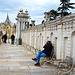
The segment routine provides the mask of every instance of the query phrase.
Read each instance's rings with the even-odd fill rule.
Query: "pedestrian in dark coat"
[[[11,36],[11,44],[14,44],[15,37],[13,33]]]
[[[6,43],[7,38],[7,34],[6,34],[3,36],[4,40],[3,42]]]
[[[52,44],[48,43],[49,41],[43,46],[44,50],[41,52],[45,53],[48,57],[51,55],[52,49],[53,48]]]
[[[2,44],[4,41],[4,34],[2,37]]]
[[[43,57],[49,57],[51,54],[53,47],[51,41],[48,41],[44,46],[43,48],[45,49],[43,51],[39,51],[36,57],[37,58],[33,58],[31,59],[38,62],[34,65],[36,66],[40,66],[40,58]]]

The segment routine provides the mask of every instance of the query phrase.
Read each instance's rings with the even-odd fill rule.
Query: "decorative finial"
[[[27,8],[25,12],[28,13]]]
[[[20,12],[23,13],[23,9],[20,9]]]

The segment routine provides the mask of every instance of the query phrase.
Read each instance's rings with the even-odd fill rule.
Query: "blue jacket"
[[[50,56],[53,48],[53,46],[49,44],[47,45],[45,45],[43,46],[44,50],[42,52],[46,54],[48,56]]]

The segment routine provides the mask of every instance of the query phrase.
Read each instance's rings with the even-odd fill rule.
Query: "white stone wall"
[[[66,16],[62,18],[59,18],[55,20],[46,22],[46,23],[31,27],[31,28],[26,29],[22,31],[22,42],[25,47],[32,51],[36,53],[39,51],[37,50],[43,50],[43,46],[48,40],[52,41],[53,44],[55,49],[55,54],[57,59],[63,59],[67,56],[70,56],[74,58],[74,62],[75,60],[75,14],[71,14],[73,15]]]

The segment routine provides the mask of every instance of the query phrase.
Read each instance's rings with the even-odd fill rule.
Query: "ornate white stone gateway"
[[[22,41],[21,36],[21,30],[28,28],[29,28],[29,21],[28,20],[30,16],[29,15],[27,9],[24,14],[23,10],[19,10],[21,11],[17,14],[17,19],[16,17],[17,23],[16,36],[17,45],[18,43],[20,46]]]

